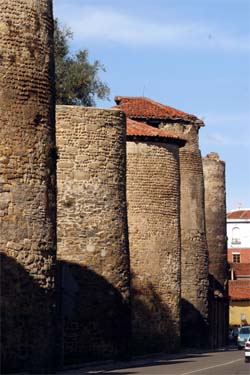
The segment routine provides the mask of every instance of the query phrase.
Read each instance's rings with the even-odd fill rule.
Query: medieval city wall
[[[181,317],[182,345],[208,345],[207,337],[208,301],[208,252],[206,236],[205,217],[204,184],[202,161],[198,143],[198,133],[199,127],[192,124],[172,123],[170,124],[164,124],[164,128],[185,137],[187,141],[186,145],[180,149],[180,172],[181,208],[181,294],[182,300]]]
[[[209,311],[210,343],[211,347],[220,347],[226,344],[228,328],[228,317],[229,305],[227,293],[228,265],[227,267],[226,212],[226,200],[225,177],[225,163],[219,157],[217,153],[212,152],[203,158],[203,168],[205,187],[205,206],[206,228],[209,256]]]
[[[203,160],[203,167],[205,186],[205,203],[206,223],[206,227],[209,256],[209,273],[213,278],[213,289],[218,291],[224,293],[228,275],[227,259],[226,220],[226,202],[225,179],[225,163],[220,159],[218,154],[214,153],[209,153]]]
[[[178,349],[180,342],[180,274],[181,269],[180,248],[180,220],[179,205],[180,201],[179,188],[179,145],[147,140],[127,140],[127,190],[128,214],[132,291],[132,320],[133,344],[134,350],[143,352],[170,351]]]
[[[59,157],[57,167],[58,189],[57,233],[58,237],[58,259],[60,266],[62,289],[61,301],[62,305],[62,318],[64,322],[64,352],[66,364],[85,360],[115,357],[126,353],[130,331],[129,283],[130,283],[125,184],[126,170],[125,160],[126,156],[126,122],[124,114],[120,111],[81,107],[65,106],[57,106],[57,115],[56,136]]]
[[[52,4],[50,0],[32,1],[20,0],[16,1],[0,1],[0,165],[0,239],[1,261],[1,361],[3,373],[24,370],[37,373],[52,372],[53,364],[55,334],[54,330],[55,300],[55,277],[56,234],[55,219],[56,205],[55,186],[56,182],[55,171],[54,94]]]

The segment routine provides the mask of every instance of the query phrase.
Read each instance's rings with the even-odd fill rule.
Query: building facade
[[[238,209],[233,211],[232,211],[227,214],[227,226],[228,248],[228,263],[250,263],[250,209]]]
[[[245,209],[237,209],[232,211],[227,214],[227,226],[228,248],[228,263],[230,264],[229,277],[230,278],[229,285],[230,309],[229,320],[230,326],[250,325],[250,209]]]

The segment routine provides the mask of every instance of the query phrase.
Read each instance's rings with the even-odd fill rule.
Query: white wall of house
[[[250,248],[250,219],[227,219],[227,230],[228,244],[228,248],[233,248],[237,249],[244,248]]]

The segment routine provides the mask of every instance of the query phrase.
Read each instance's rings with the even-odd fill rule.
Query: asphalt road
[[[142,358],[128,362],[121,363],[105,363],[61,372],[61,374],[88,375],[109,375],[178,375],[246,375],[250,375],[250,364],[244,362],[244,351],[232,350],[227,351],[211,352],[197,354],[188,354],[190,353],[168,356],[170,355],[154,355],[156,356]]]

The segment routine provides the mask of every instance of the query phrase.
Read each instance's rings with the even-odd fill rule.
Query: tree
[[[73,34],[69,28],[65,26],[61,26],[56,18],[55,23],[54,37],[55,49],[55,63],[56,85],[56,103],[59,104],[76,105],[95,106],[95,98],[103,99],[107,99],[110,92],[110,90],[106,84],[99,79],[98,74],[99,71],[105,71],[104,67],[97,59],[92,65],[88,60],[88,49],[79,50],[75,55],[69,55],[69,40],[73,38]]]

